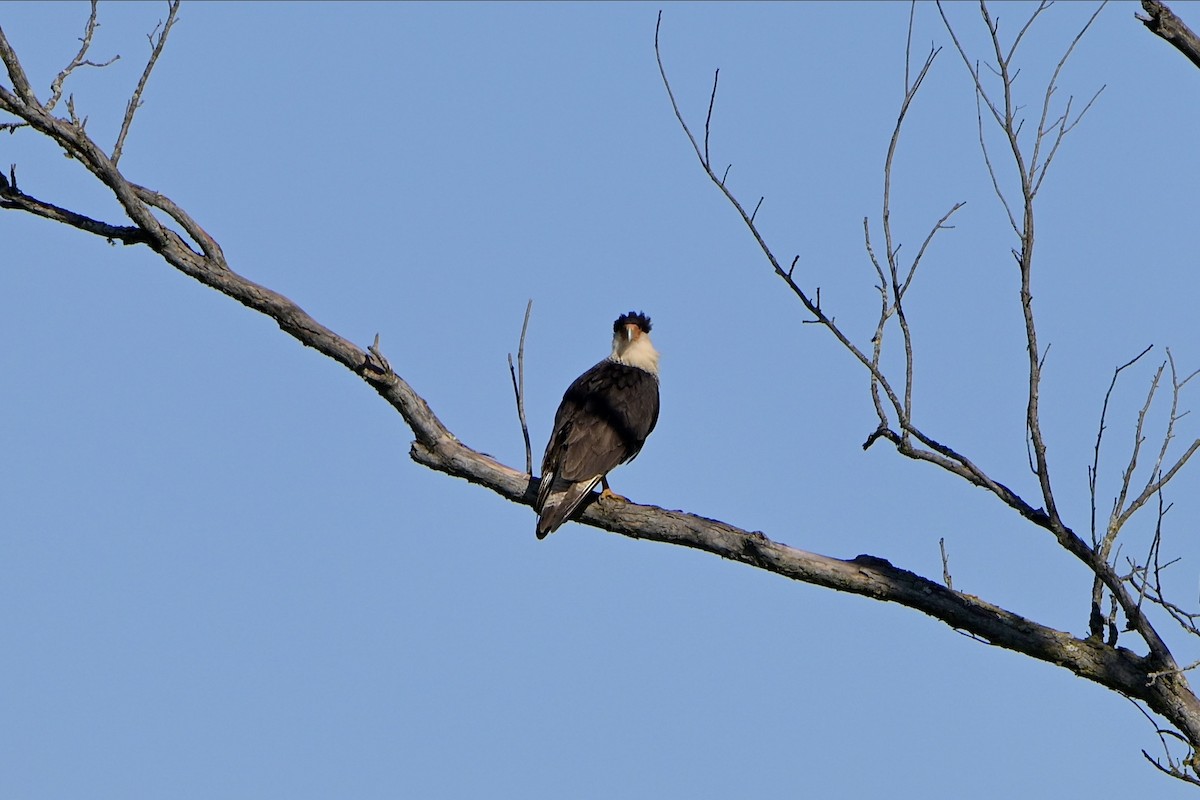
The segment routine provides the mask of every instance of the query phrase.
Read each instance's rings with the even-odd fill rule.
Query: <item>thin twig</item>
[[[1047,123],[1052,95],[1056,91],[1058,78],[1075,48],[1108,2],[1103,0],[1074,38],[1057,64],[1048,83],[1044,94],[1043,105],[1030,162],[1030,178],[1040,170],[1040,175],[1030,188],[1030,197],[1035,196],[1046,174],[1049,164],[1066,134],[1079,122],[1103,89],[1099,90],[1080,113],[1073,123],[1067,124],[1070,112],[1070,100],[1068,100],[1066,110],[1060,119],[1059,130],[1044,164],[1039,165],[1038,159],[1043,140],[1048,132]]]
[[[47,112],[52,111],[54,107],[61,98],[65,81],[76,68],[83,66],[88,66],[100,68],[105,67],[119,60],[120,56],[115,55],[107,61],[100,63],[89,61],[85,57],[91,45],[95,30],[98,26],[98,0],[91,0],[91,7],[80,50],[70,63],[56,77],[51,86],[51,96],[44,107]]]
[[[1022,234],[1006,195],[1001,186],[995,169],[991,161],[990,155],[987,144],[983,122],[981,101],[985,98],[977,82],[975,95],[976,101],[978,138],[986,168],[995,193],[1005,210],[1011,227],[1017,236]]]
[[[508,353],[508,363],[514,391],[518,415],[524,441],[525,452],[526,474],[532,475],[532,458],[531,441],[526,418],[524,398],[524,353],[527,330],[530,318],[533,301],[531,297],[527,303],[520,336],[517,360],[517,366],[514,370],[512,353]]]
[[[1195,371],[1180,381],[1171,349],[1166,347],[1167,362],[1169,366],[1172,385],[1171,404],[1168,415],[1167,429],[1164,434],[1161,446],[1152,471],[1152,476],[1157,476],[1157,481],[1148,481],[1139,499],[1160,491],[1167,481],[1174,476],[1200,445],[1200,440],[1196,440],[1185,454],[1164,475],[1162,468],[1168,447],[1175,435],[1175,424],[1189,412],[1179,412],[1179,401],[1181,392],[1184,386],[1199,373]],[[1131,513],[1136,510],[1131,503]]]
[[[901,296],[906,293],[915,275],[917,265],[919,264],[935,235],[940,230],[949,230],[955,227],[946,224],[953,215],[960,209],[965,206],[965,200],[955,203],[947,213],[940,218],[930,230],[913,261],[906,278],[899,292]]]
[[[1005,59],[1007,63],[1011,62],[1021,41],[1030,29],[1037,18],[1043,11],[1047,10],[1052,3],[1050,0],[1043,0],[1031,15],[1014,39],[1013,43]],[[998,32],[998,18],[991,27],[993,35]]]
[[[1070,99],[1067,105],[1067,110],[1056,122],[1058,130],[1055,140],[1038,172],[1038,177],[1034,187],[1034,194],[1038,191],[1052,161],[1066,135],[1079,123],[1107,86],[1102,85],[1079,113],[1073,121],[1068,122],[1069,115]]]
[[[905,374],[903,414],[900,423],[902,437],[906,432],[906,425],[912,418],[912,398],[914,374],[913,365],[914,360],[911,333],[903,305],[903,292],[900,285],[897,257],[900,247],[894,244],[890,218],[891,184],[894,159],[904,122],[911,104],[930,70],[941,48],[932,48],[916,78],[909,85],[907,75],[911,48],[913,18],[911,14],[906,43],[906,89],[889,144],[884,166],[884,181],[882,205],[882,223],[891,288],[891,302],[900,326],[905,356]],[[904,283],[909,283],[918,264],[915,260]]]
[[[945,27],[973,79],[978,94],[983,100],[991,112],[995,121],[1002,126],[1004,122],[1004,118],[984,88],[979,73],[978,62],[973,66],[970,58],[965,48],[960,42],[954,29],[947,18],[941,2],[939,0],[936,4]]]
[[[1200,786],[1200,780],[1189,774],[1172,764],[1168,767],[1165,767],[1152,757],[1143,749],[1141,751],[1144,757],[1155,767],[1164,773],[1179,780],[1198,786]]]
[[[132,124],[135,113],[142,103],[141,98],[152,71],[165,45],[169,33],[177,18],[180,0],[169,0],[169,11],[165,23],[160,23],[148,37],[152,46],[151,55],[127,106],[118,137],[110,159],[115,166],[122,155],[125,140]]]
[[[1089,470],[1089,486],[1091,498],[1091,530],[1093,547],[1099,547],[1100,541],[1096,526],[1096,495],[1100,452],[1104,433],[1107,428],[1107,413],[1112,394],[1121,373],[1126,369],[1134,365],[1153,348],[1152,344],[1146,346],[1140,353],[1115,369],[1109,386],[1104,396],[1093,454],[1093,462]]]
[[[905,54],[904,86],[906,95],[910,89],[910,66],[911,50],[912,32],[914,28],[915,20],[915,16],[916,0],[910,1],[910,12],[908,21]]]
[[[871,340],[872,348],[871,363],[875,372],[882,372],[880,364],[884,340],[887,331],[886,324],[894,310],[889,302],[888,283],[882,266],[876,255],[871,241],[869,219],[863,217],[864,241],[868,256],[879,280],[875,287],[880,294],[880,310],[876,328]],[[880,394],[880,383],[872,377],[869,390],[880,425],[867,443],[876,440],[889,425],[889,419]],[[899,420],[901,429],[903,430],[903,420]]]
[[[953,590],[953,583],[948,564],[948,559],[944,536],[939,539],[939,546],[941,555],[944,583],[947,588]]]
[[[684,119],[663,66],[659,41],[662,15],[660,10],[655,31],[655,53],[662,80],[676,117],[706,173],[733,206],[740,216],[774,270],[785,282],[817,322],[829,329],[838,341],[854,355],[858,361],[868,368],[887,390],[891,402],[896,409],[902,408],[899,399],[892,391],[884,376],[873,368],[868,358],[821,309],[805,291],[791,280],[751,219],[750,215],[725,184],[724,178],[717,178],[705,156],[697,139]]]
[[[1145,750],[1141,750],[1144,757],[1155,767],[1166,774],[1192,784],[1200,786],[1200,780],[1182,771],[1173,759],[1166,737],[1170,736],[1184,742],[1191,750],[1191,743],[1184,737],[1175,732],[1162,728],[1146,710],[1134,698],[1128,698],[1149,722],[1160,739],[1169,767],[1165,767],[1158,761],[1149,755]],[[1196,751],[1192,750],[1193,756]]]
[[[0,94],[6,105],[31,107],[40,105],[38,101],[22,65],[0,26],[0,58],[3,62],[10,79],[15,96],[0,86]]]
[[[985,488],[1025,518],[1052,531],[1065,548],[1086,562],[1092,553],[1085,543],[1065,527],[1050,528],[1050,519],[1044,511],[1031,505],[1010,488],[992,478],[963,454],[924,433],[909,420],[904,426],[904,436],[898,435],[883,425],[864,442],[864,449],[880,438],[884,438],[896,445],[901,454],[913,459],[935,464],[977,486]],[[898,416],[903,415],[903,403],[878,366],[851,341],[821,305],[819,291],[814,299],[788,275],[740,202],[706,162],[700,145],[683,116],[666,73],[660,46],[661,15],[660,11],[656,24],[654,44],[657,65],[674,114],[706,173],[738,213],[771,266],[814,319],[803,321],[818,324],[827,329],[854,358],[865,367],[887,397],[888,403]],[[916,447],[908,440],[910,435],[928,450]]]
[[[1115,369],[1103,401],[1093,453],[1093,461],[1088,470],[1088,480],[1090,500],[1090,526],[1092,546],[1098,552],[1100,559],[1107,561],[1116,533],[1107,528],[1104,538],[1100,536],[1097,527],[1097,488],[1100,454],[1104,433],[1107,428],[1107,413],[1111,397],[1121,372],[1135,364],[1151,350],[1154,345],[1149,345],[1137,355]],[[1103,597],[1103,582],[1098,574],[1093,578],[1092,599],[1092,607],[1095,612],[1089,625],[1092,636],[1100,636],[1102,623],[1097,617]]]
[[[715,70],[711,94],[705,124],[704,149],[704,160],[706,164],[710,164],[709,150],[710,128],[718,85],[720,68]]]

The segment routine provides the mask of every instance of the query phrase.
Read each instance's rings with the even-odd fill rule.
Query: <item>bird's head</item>
[[[612,359],[617,362],[645,370],[657,376],[659,356],[650,340],[651,321],[644,313],[631,311],[618,317],[613,324],[614,332]]]

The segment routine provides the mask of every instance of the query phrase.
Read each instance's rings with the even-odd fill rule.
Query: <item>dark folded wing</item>
[[[558,447],[557,475],[569,480],[585,480],[597,475],[603,475],[619,464],[636,456],[657,421],[659,409],[658,383],[655,377],[646,371],[606,360],[585,373],[568,388],[556,418],[556,436],[552,443]]]
[[[543,459],[543,477],[538,499],[538,511],[544,507],[553,486],[558,493],[568,484],[583,483],[587,490],[571,498],[571,507],[561,516],[565,519],[584,498],[598,480],[616,466],[635,457],[657,422],[659,407],[658,383],[656,377],[644,370],[605,360],[581,375],[567,390],[556,415],[554,428]]]

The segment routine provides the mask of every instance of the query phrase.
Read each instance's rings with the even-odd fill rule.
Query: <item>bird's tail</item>
[[[538,539],[543,539],[562,525],[586,499],[600,480],[601,475],[586,481],[570,482],[555,478],[541,506],[535,531]]]

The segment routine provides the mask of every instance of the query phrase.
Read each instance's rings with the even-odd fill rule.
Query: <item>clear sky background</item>
[[[1186,787],[1155,773],[1138,751],[1160,752],[1153,728],[1131,702],[1063,670],[973,641],[913,611],[789,582],[736,563],[570,524],[538,543],[532,510],[411,463],[404,422],[356,377],[281,333],[274,324],[171,270],[144,248],[122,247],[14,212],[0,213],[0,607],[0,795],[7,798],[906,797],[1184,796]],[[631,308],[651,314],[662,363],[662,420],[638,460],[613,474],[614,488],[632,499],[718,518],[805,549],[845,558],[866,552],[937,579],[944,536],[956,587],[1073,634],[1086,632],[1090,579],[1050,538],[963,481],[862,443],[875,426],[865,372],[803,313],[699,167],[668,105],[652,52],[657,4],[186,4],[148,89],[121,164],[128,177],[172,196],[221,242],[235,270],[292,298],[323,323],[365,347],[378,331],[386,355],[462,441],[519,468],[525,456],[507,371],[527,298],[535,300],[526,353],[529,422],[538,456],[565,385],[608,352],[612,319]],[[1101,511],[1117,486],[1147,384],[1168,345],[1185,373],[1200,366],[1195,319],[1200,71],[1133,19],[1136,3],[1112,3],[1064,70],[1058,101],[1106,90],[1056,158],[1039,206],[1034,302],[1047,355],[1042,416],[1060,503],[1071,526],[1088,530],[1087,475],[1101,402],[1115,366],[1156,345],[1117,391],[1101,467]],[[662,49],[685,114],[702,125],[714,68],[722,68],[711,146],[734,191],[758,212],[763,234],[864,348],[878,303],[861,235],[864,215],[878,232],[883,158],[902,94],[907,4],[703,4],[666,5]],[[892,221],[907,253],[956,200],[967,204],[938,239],[909,297],[917,352],[916,423],[1034,499],[1023,436],[1025,359],[1010,232],[980,160],[971,82],[956,52],[944,49],[915,105],[896,162]],[[111,145],[164,5],[103,3],[92,58],[123,57],[108,69],[79,71],[68,86],[94,137]],[[118,223],[120,212],[79,165],[26,131],[0,138],[0,160],[33,195]],[[42,95],[79,45],[86,4],[3,4],[0,21]],[[1051,67],[1095,6],[1057,4],[1030,33],[1017,89],[1034,116]],[[1166,543],[1179,602],[1195,606],[1200,565],[1195,466],[1174,484]],[[934,6],[917,8],[915,50],[951,45]],[[948,8],[968,47],[987,57],[975,6]],[[1126,552],[1144,553],[1153,516],[1132,524]],[[1029,7],[1004,4],[993,9],[1011,37]],[[1200,655],[1164,622],[1184,663]],[[1179,439],[1198,435],[1189,415]]]

